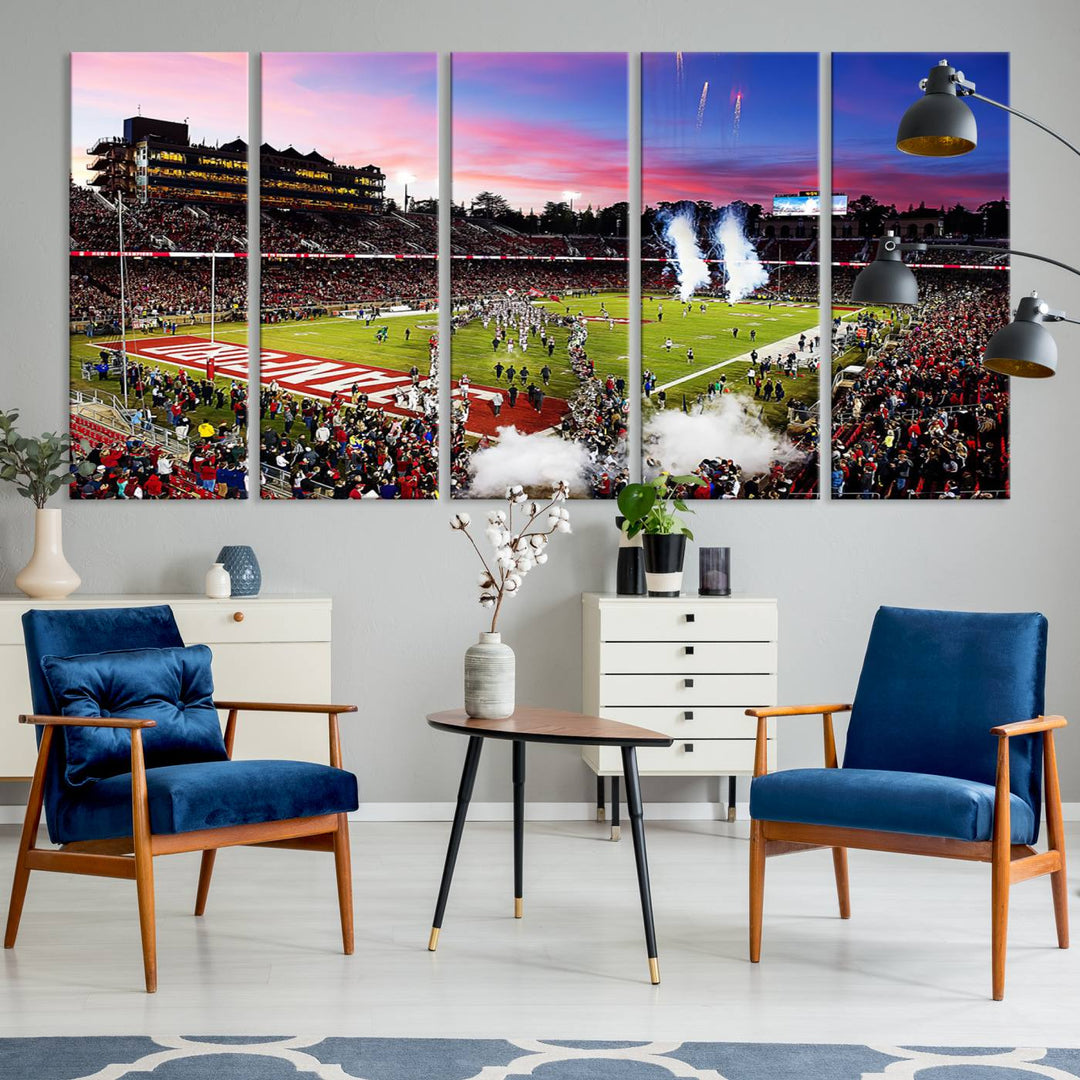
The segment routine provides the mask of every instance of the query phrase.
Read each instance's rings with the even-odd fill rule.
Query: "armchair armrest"
[[[767,772],[767,722],[769,718],[781,716],[794,716],[821,715],[823,724],[824,752],[826,768],[836,768],[838,763],[832,721],[832,715],[837,712],[850,711],[852,704],[836,703],[793,706],[779,706],[755,708],[747,708],[744,714],[758,718],[757,726],[753,777],[764,776]]]
[[[319,714],[324,715],[357,712],[357,705],[292,703],[227,701],[215,700],[214,705],[217,709],[232,711],[251,711],[274,712],[301,714]]]
[[[228,701],[214,700],[215,708],[228,711],[224,740],[228,758],[232,758],[238,712],[245,711],[256,711],[299,714],[319,714],[329,718],[329,757],[332,767],[342,768],[342,757],[338,718],[340,714],[357,712],[357,705],[281,703]]]
[[[82,717],[31,715],[19,715],[19,723],[50,727],[57,726],[84,726],[104,728],[118,728],[134,730],[155,727],[156,721],[149,719],[109,717]]]
[[[1028,720],[1014,722],[996,726],[990,730],[990,734],[999,738],[1006,738],[1041,732],[1049,731],[1067,726],[1068,722],[1063,716],[1053,715],[1039,717]]]
[[[746,715],[761,718],[802,715],[822,715],[850,711],[853,705],[849,704],[839,703],[835,704],[817,704],[790,706],[779,706],[756,708],[748,708],[744,711]]]

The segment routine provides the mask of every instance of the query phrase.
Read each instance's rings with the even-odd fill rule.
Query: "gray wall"
[[[1063,0],[1032,5],[1025,20],[1004,0],[810,5],[801,0],[749,4],[594,0],[569,4],[426,0],[399,3],[103,0],[91,3],[37,1],[10,6],[0,68],[6,174],[0,189],[0,310],[5,340],[0,367],[0,404],[20,406],[33,430],[64,428],[67,360],[66,311],[67,57],[70,50],[514,49],[939,50],[1012,50],[1012,101],[1065,133],[1080,137],[1080,9]],[[1040,609],[1052,623],[1047,709],[1080,716],[1079,625],[1075,591],[1077,327],[1056,327],[1063,371],[1053,383],[1017,382],[1013,402],[1013,500],[999,504],[712,504],[701,508],[695,527],[700,542],[731,544],[739,589],[780,598],[782,701],[846,698],[852,693],[870,620],[879,603],[978,609]],[[66,511],[66,549],[88,592],[195,591],[221,542],[252,543],[260,556],[268,591],[326,591],[335,596],[335,696],[362,704],[346,745],[368,801],[446,801],[455,794],[462,744],[425,728],[424,713],[459,700],[461,654],[480,626],[469,551],[446,527],[450,505],[258,504],[71,505]],[[519,700],[572,708],[580,705],[580,591],[613,587],[614,536],[609,505],[574,505],[574,530],[507,613],[505,633],[518,652]],[[1080,242],[1075,206],[1079,162],[1046,135],[1013,122],[1013,243],[1068,261]],[[591,779],[573,751],[540,749],[530,759],[530,798],[576,802],[591,797]],[[0,495],[0,592],[14,592],[13,575],[30,555],[31,509],[8,489]],[[1015,297],[1037,286],[1058,306],[1080,310],[1074,281],[1062,272],[1023,261],[1012,274]],[[792,766],[819,762],[819,724],[792,719],[782,731],[781,762]],[[475,798],[494,802],[509,796],[507,762],[499,747],[488,753]],[[1065,799],[1080,800],[1080,732],[1060,739]],[[653,799],[699,799],[714,790],[701,782],[653,781],[645,793]]]

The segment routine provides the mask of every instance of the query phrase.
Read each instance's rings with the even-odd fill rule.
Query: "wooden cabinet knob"
[[[233,614],[233,620],[238,623],[242,622],[245,617],[243,611],[238,611]]]

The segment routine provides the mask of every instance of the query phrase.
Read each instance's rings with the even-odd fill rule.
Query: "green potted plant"
[[[0,479],[14,484],[20,495],[32,501],[36,507],[34,552],[30,561],[16,577],[15,585],[27,595],[39,599],[54,599],[66,597],[80,586],[82,580],[63,556],[61,510],[46,507],[47,500],[69,480],[70,441],[68,436],[51,433],[28,437],[20,435],[15,426],[19,416],[18,410],[0,411]]]
[[[628,485],[618,494],[618,507],[625,520],[623,527],[630,539],[642,533],[647,591],[650,596],[679,596],[681,591],[686,539],[693,540],[693,534],[679,515],[692,512],[683,500],[672,492],[678,486],[699,486],[704,483],[697,475],[673,476],[663,474],[646,483]]]

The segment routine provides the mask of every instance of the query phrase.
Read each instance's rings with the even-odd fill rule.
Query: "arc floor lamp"
[[[1038,127],[1080,156],[1080,149],[1046,125],[1020,111],[976,92],[976,85],[942,59],[919,84],[924,94],[905,111],[898,128],[896,146],[900,151],[918,156],[949,157],[969,153],[978,143],[976,118],[963,98],[970,97],[1003,110]],[[1057,344],[1043,324],[1051,322],[1080,323],[1053,309],[1034,293],[1020,300],[1013,321],[996,333],[987,344],[982,363],[989,370],[1017,377],[1044,378],[1057,373]],[[855,277],[851,298],[863,303],[916,304],[919,298],[917,281],[913,272],[902,260],[903,251],[924,251],[934,248],[986,252],[986,247],[970,244],[906,242],[888,232],[879,242],[874,260]],[[1080,276],[1080,269],[1046,256],[1014,249],[994,249],[996,253],[1020,256],[1048,263]]]

